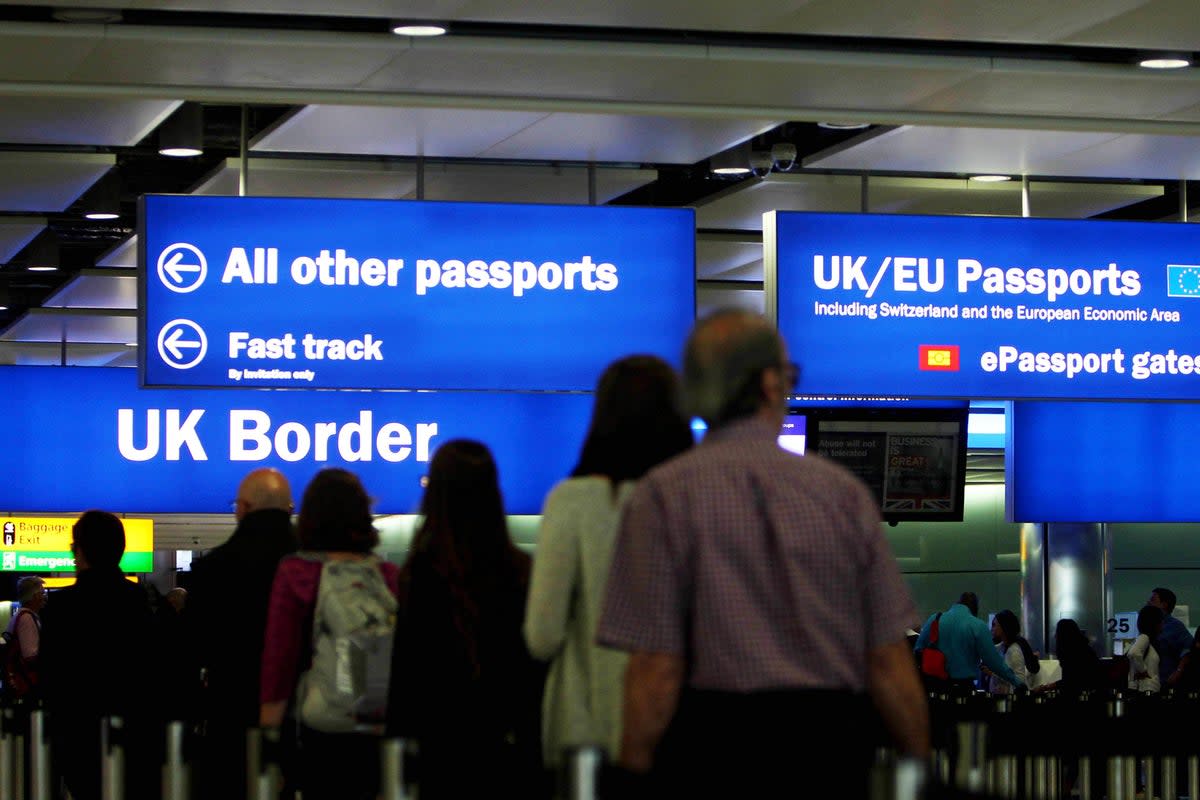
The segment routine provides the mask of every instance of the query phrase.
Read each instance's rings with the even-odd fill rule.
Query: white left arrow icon
[[[207,349],[207,338],[201,328],[193,321],[181,318],[170,321],[160,329],[157,339],[157,349],[160,356],[167,365],[179,369],[188,369],[199,363],[205,356]]]
[[[157,263],[158,277],[166,288],[177,293],[189,293],[200,287],[203,283],[207,273],[207,262],[202,252],[196,246],[183,242],[170,244],[160,252]]]

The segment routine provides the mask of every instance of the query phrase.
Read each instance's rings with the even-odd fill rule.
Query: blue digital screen
[[[765,216],[766,286],[776,302],[778,326],[802,369],[801,390],[809,394],[1018,399],[1200,399],[1200,227],[1168,223],[771,212]]]
[[[695,314],[695,213],[689,209],[238,197],[148,196],[143,199],[139,237],[143,318],[140,333],[143,386],[398,388],[489,390],[590,390],[605,365],[630,353],[656,354],[676,364]]]
[[[1200,495],[1191,481],[1200,464],[1200,405],[1159,403],[1015,402],[1010,413],[1010,435],[1006,455],[1007,519],[1020,522],[1200,522]]]
[[[252,468],[277,467],[289,478],[297,503],[307,481],[323,466],[341,466],[356,473],[374,499],[376,513],[416,513],[430,457],[441,443],[454,438],[473,438],[488,444],[497,460],[508,513],[537,514],[549,489],[573,469],[589,421],[592,399],[589,394],[285,390],[216,391],[197,389],[141,390],[134,369],[0,366],[0,414],[17,434],[5,446],[6,480],[0,482],[0,509],[14,511],[75,512],[94,507],[137,513],[227,513],[240,481]]]

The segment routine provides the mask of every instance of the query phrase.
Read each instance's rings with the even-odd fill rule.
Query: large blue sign
[[[1195,491],[1195,474],[1200,468],[1200,405],[1163,403],[1016,402],[1011,409],[1009,446],[1006,451],[1006,516],[1013,522],[1200,522],[1200,492]]]
[[[1184,224],[955,217],[824,214],[772,212],[765,220],[768,307],[775,303],[778,325],[803,370],[801,390],[811,393],[1029,399],[1200,399],[1200,227]]]
[[[289,478],[298,501],[306,482],[323,466],[341,466],[359,475],[381,513],[416,513],[429,460],[440,443],[459,437],[479,439],[493,449],[499,468],[508,513],[538,514],[547,491],[572,469],[586,430],[592,399],[588,394],[376,392],[304,390],[139,390],[134,370],[112,368],[0,367],[0,414],[15,434],[4,448],[5,480],[0,481],[0,511],[76,512],[93,507],[140,513],[227,513],[239,482],[252,468],[278,467]]]
[[[398,388],[501,390],[590,390],[603,368],[616,358],[636,352],[658,354],[675,364],[694,315],[694,213],[689,209],[475,204],[402,201],[173,196],[146,196],[143,203],[139,241],[142,270],[142,382],[147,386]]]

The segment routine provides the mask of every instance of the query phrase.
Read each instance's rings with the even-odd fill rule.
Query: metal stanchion
[[[1079,794],[1080,800],[1092,800],[1091,777],[1091,758],[1085,754],[1078,759],[1078,778]]]
[[[567,765],[568,769],[567,779],[568,783],[567,800],[596,800],[597,794],[597,781],[603,758],[603,754],[599,747],[588,746],[575,749],[569,754]]]
[[[253,780],[253,791],[249,796],[258,800],[277,800],[280,787],[280,770],[278,764],[278,749],[280,745],[280,732],[278,728],[269,728],[260,731],[260,749],[255,772],[248,771]]]
[[[16,800],[17,796],[14,793],[13,781],[15,768],[14,747],[14,716],[11,708],[4,708],[0,720],[0,800]]]
[[[1189,796],[1190,800],[1195,800],[1200,797],[1200,756],[1193,754],[1187,758],[1187,765]]]
[[[918,800],[923,794],[926,766],[916,759],[902,759],[893,763],[876,763],[872,770],[869,800]]]
[[[1044,755],[1039,755],[1034,757],[1033,762],[1034,770],[1033,797],[1037,800],[1049,800],[1049,758]]]
[[[1146,797],[1153,797],[1158,796],[1153,793],[1155,785],[1156,787],[1154,761],[1153,757],[1147,756],[1142,761],[1142,766],[1145,790]]]
[[[108,717],[101,720],[101,800],[123,800],[125,769],[124,746],[122,735],[124,727],[123,719],[119,717]]]
[[[1178,796],[1177,787],[1177,764],[1175,756],[1164,756],[1161,760],[1160,766],[1161,782],[1161,796],[1162,800],[1176,800]]]
[[[163,775],[163,800],[189,800],[188,768],[183,754],[185,731],[185,724],[181,721],[172,721],[166,725],[166,759]]]
[[[262,736],[261,729],[252,727],[246,730],[246,772],[245,776],[246,786],[245,797],[250,798],[256,798],[258,789],[258,776],[261,771],[262,755]]]
[[[416,754],[416,745],[415,741],[399,738],[384,739],[381,744],[381,794],[382,800],[411,800],[416,797],[412,772],[409,768],[408,759]]]
[[[956,726],[958,747],[955,771],[955,786],[975,793],[983,788],[983,770],[986,748],[986,730],[981,722],[963,722]]]
[[[11,741],[12,791],[14,800],[22,800],[26,797],[28,777],[26,773],[26,737],[18,716],[14,713],[13,717],[14,729]]]
[[[32,800],[51,800],[51,782],[49,744],[46,731],[45,712],[39,708],[30,713],[30,734],[29,738],[30,756],[30,784]]]

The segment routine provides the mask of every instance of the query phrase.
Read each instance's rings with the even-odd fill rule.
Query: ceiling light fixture
[[[860,130],[870,127],[870,123],[828,121],[830,122],[817,122],[818,127],[830,130]]]
[[[171,157],[195,157],[203,154],[203,111],[201,105],[194,103],[184,103],[158,128],[159,154]]]
[[[110,220],[120,218],[120,193],[119,176],[115,170],[111,170],[100,178],[85,197],[84,204],[85,210],[84,217],[91,220]]]
[[[33,272],[50,272],[59,270],[57,266],[43,265],[32,265],[27,267],[27,270]]]
[[[712,174],[727,177],[734,177],[743,176],[751,173],[751,151],[748,142],[743,142],[713,156],[709,160],[709,169]]]
[[[444,24],[425,21],[421,22],[409,21],[393,23],[392,32],[397,35],[413,37],[434,37],[444,35],[449,31]]]
[[[994,174],[981,174],[971,176],[968,180],[981,183],[993,183],[1006,182],[1012,180],[1012,177],[1008,175]]]
[[[58,243],[52,232],[48,229],[35,238],[25,251],[26,255],[24,259],[27,271],[36,272],[46,272],[57,271],[60,259]]]
[[[1142,59],[1137,63],[1140,67],[1151,69],[1165,70],[1186,68],[1191,66],[1191,60],[1185,57],[1173,55],[1161,55]]]

